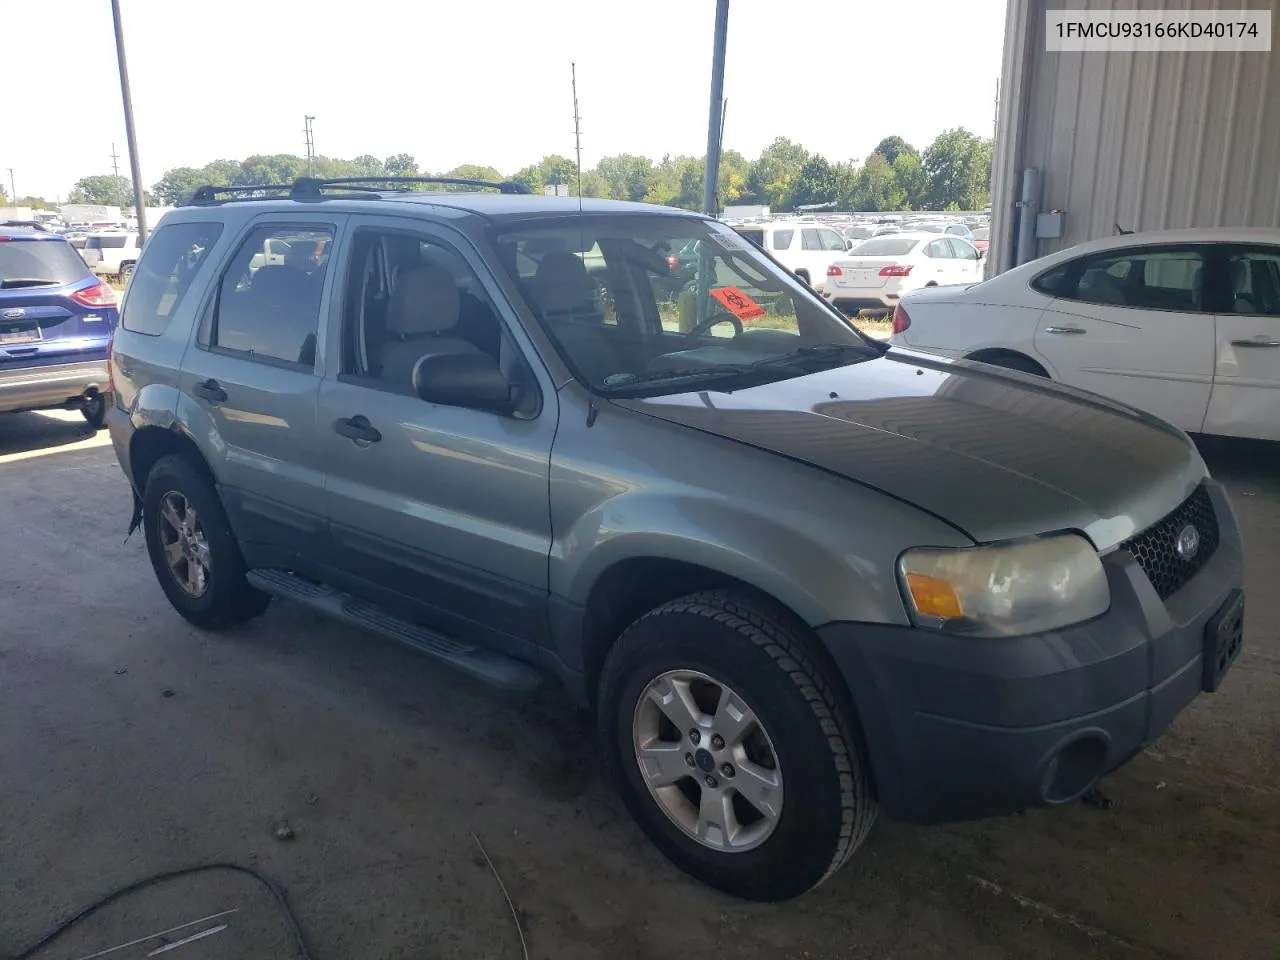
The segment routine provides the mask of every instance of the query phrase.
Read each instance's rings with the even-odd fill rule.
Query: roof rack
[[[295,199],[319,197],[324,188],[352,189],[363,186],[370,190],[377,189],[370,185],[385,184],[391,185],[388,189],[395,190],[399,185],[424,184],[434,184],[467,186],[494,189],[504,194],[528,194],[532,192],[526,184],[515,181],[492,181],[477,179],[440,176],[361,176],[341,178],[299,178],[292,183],[291,197]]]
[[[289,183],[234,185],[221,186],[205,185],[197,188],[186,205],[208,205],[238,200],[287,199],[304,200],[324,199],[327,191],[340,191],[326,195],[333,199],[348,198],[380,199],[382,192],[408,192],[408,184],[435,184],[467,186],[494,189],[504,194],[529,194],[533,191],[525,184],[514,181],[492,181],[464,178],[420,176],[409,177],[391,176],[365,176],[344,178],[320,178],[300,177]]]

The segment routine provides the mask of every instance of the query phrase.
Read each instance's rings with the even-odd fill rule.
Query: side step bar
[[[397,642],[445,663],[479,680],[508,691],[532,691],[542,684],[544,676],[533,667],[486,648],[441,634],[388,613],[376,605],[353,597],[341,591],[303,579],[283,569],[265,568],[248,571],[247,579],[256,588],[279,598],[301,604],[326,615]]]

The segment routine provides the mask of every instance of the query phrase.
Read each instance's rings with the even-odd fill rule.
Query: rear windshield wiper
[[[28,287],[45,286],[52,286],[57,285],[61,282],[53,279],[41,278],[6,278],[0,280],[0,289],[12,289]]]

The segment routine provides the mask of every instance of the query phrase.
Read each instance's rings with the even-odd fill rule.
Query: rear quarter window
[[[184,222],[161,225],[149,238],[129,285],[123,306],[121,325],[127,331],[158,337],[165,332],[175,311],[190,288],[198,270],[221,234],[222,224],[210,222]]]

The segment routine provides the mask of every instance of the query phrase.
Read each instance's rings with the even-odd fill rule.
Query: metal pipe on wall
[[[1036,258],[1037,252],[1036,223],[1040,205],[1041,178],[1039,168],[1029,167],[1023,170],[1021,197],[1017,205],[1019,212],[1015,267]]]

